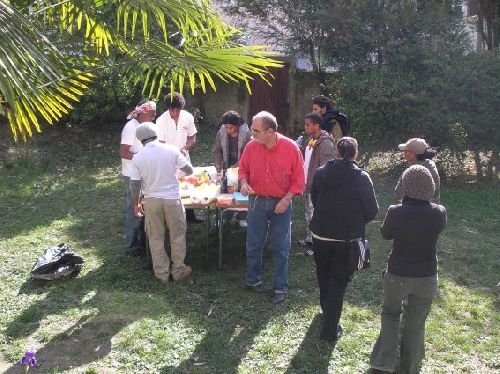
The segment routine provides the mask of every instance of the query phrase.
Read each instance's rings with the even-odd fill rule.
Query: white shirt
[[[135,154],[132,160],[131,180],[142,180],[142,191],[145,198],[152,197],[166,199],[179,199],[180,197],[177,176],[177,168],[182,168],[189,164],[187,160],[175,146],[160,143],[156,140],[146,144],[139,153]]]
[[[143,146],[141,142],[137,139],[136,134],[136,130],[140,123],[136,119],[132,119],[126,123],[122,131],[121,136],[121,144],[127,145],[131,146],[130,150],[132,153],[136,153],[140,151]],[[132,161],[127,159],[122,158],[122,175],[130,177],[131,165]]]
[[[178,149],[182,149],[186,145],[188,137],[194,136],[197,132],[194,122],[194,117],[188,112],[184,110],[180,111],[177,125],[171,117],[168,110],[156,119],[158,140],[159,140],[168,144],[175,145]]]
[[[308,146],[307,145],[305,149],[304,160],[304,171],[305,181],[307,184],[308,170],[311,158],[313,151],[313,147]]]

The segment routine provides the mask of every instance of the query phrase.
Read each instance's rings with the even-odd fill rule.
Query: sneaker
[[[275,305],[279,304],[285,301],[286,297],[286,293],[279,292],[275,292],[273,295],[272,299],[272,303]]]
[[[304,251],[304,255],[307,256],[314,256],[314,252],[311,246],[310,248],[308,248]]]
[[[245,220],[239,220],[239,227],[244,228],[248,227],[247,226],[247,221]]]
[[[128,256],[137,257],[142,257],[146,256],[146,250],[143,248],[136,248],[129,250],[125,250],[125,252]]]
[[[177,270],[176,269],[176,273],[173,273],[173,277],[174,281],[178,281],[179,280],[187,277],[191,275],[192,273],[192,269],[190,266],[186,266]]]
[[[269,293],[274,290],[273,289],[272,287],[266,286],[262,283],[260,283],[256,285],[251,285],[245,284],[245,290],[258,293]]]
[[[330,334],[323,331],[322,331],[320,335],[320,339],[325,340],[331,343],[335,343],[342,337],[343,333],[343,329],[341,325],[339,324],[337,328],[337,332],[336,332],[335,336],[333,336]]]
[[[170,275],[169,273],[155,273],[154,275],[156,279],[157,279],[164,284],[168,284]]]

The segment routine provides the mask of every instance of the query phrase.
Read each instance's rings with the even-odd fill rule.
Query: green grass
[[[357,274],[348,287],[342,320],[345,333],[335,348],[317,338],[320,328],[317,284],[313,259],[303,256],[295,241],[304,235],[302,199],[294,201],[293,242],[290,265],[290,294],[286,305],[274,307],[267,296],[250,294],[242,290],[245,271],[245,232],[236,227],[227,228],[222,272],[217,270],[217,242],[215,232],[210,235],[210,251],[207,259],[203,227],[189,226],[187,263],[193,266],[194,276],[166,288],[156,281],[142,259],[126,257],[122,251],[122,229],[124,201],[118,154],[119,132],[91,134],[81,129],[64,130],[55,128],[26,145],[7,145],[0,166],[0,285],[0,371],[10,373],[23,372],[17,363],[27,348],[37,348],[40,366],[32,372],[111,373],[117,372],[140,373],[233,373],[276,372],[299,373],[361,373],[368,369],[368,357],[378,333],[382,290],[380,275],[391,245],[380,239],[378,227],[391,200],[395,176],[373,177],[382,212],[368,227],[368,236],[375,250],[372,268]],[[500,200],[498,184],[443,187],[442,198],[450,219],[439,243],[440,290],[428,320],[426,342],[427,353],[422,369],[424,373],[492,373],[500,370],[498,282],[499,278],[498,239]],[[87,262],[78,277],[46,283],[30,280],[29,273],[37,257],[49,247],[64,241]],[[195,165],[211,164],[211,142],[215,132],[202,128],[192,158]],[[271,281],[271,258],[268,250],[265,257],[265,279]]]

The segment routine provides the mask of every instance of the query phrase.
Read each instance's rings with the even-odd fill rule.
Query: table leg
[[[207,206],[206,211],[206,260],[208,266],[209,260],[209,241],[210,223],[210,206]]]
[[[222,271],[222,260],[223,240],[223,222],[224,210],[223,210],[219,212],[219,208],[215,208],[217,209],[217,213],[219,220],[219,228],[218,226],[219,232],[219,240],[218,269]]]

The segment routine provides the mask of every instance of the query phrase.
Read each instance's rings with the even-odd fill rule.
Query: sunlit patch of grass
[[[124,256],[122,230],[125,206],[118,154],[118,133],[100,135],[108,141],[94,147],[95,134],[80,142],[52,143],[47,139],[34,144],[32,150],[24,145],[9,153],[9,158],[23,161],[0,169],[0,207],[3,213],[0,222],[0,358],[14,365],[28,347],[39,348],[43,372],[94,373],[212,373],[227,372],[358,373],[367,370],[369,355],[379,331],[382,296],[381,272],[392,245],[379,237],[379,225],[392,198],[396,175],[383,172],[392,166],[381,156],[372,166],[375,187],[381,209],[375,221],[367,226],[367,236],[373,248],[371,269],[356,274],[347,289],[342,320],[344,334],[335,347],[318,339],[321,326],[318,289],[313,258],[304,256],[296,241],[305,235],[302,197],[294,199],[289,281],[290,291],[286,303],[275,308],[269,296],[243,291],[245,268],[245,230],[226,227],[222,272],[217,270],[217,235],[210,235],[207,260],[204,225],[188,227],[187,263],[193,266],[194,272],[191,278],[165,286],[155,280],[143,259]],[[448,211],[448,224],[438,244],[440,287],[427,323],[426,354],[421,373],[494,372],[500,368],[498,294],[497,284],[500,267],[496,251],[500,204],[498,186],[489,184],[450,188],[444,184],[441,198]],[[31,281],[29,273],[38,256],[62,241],[85,259],[85,266],[77,277],[50,282]],[[215,127],[201,134],[191,156],[195,165],[209,165]],[[264,258],[264,280],[272,283],[271,248],[266,247]],[[87,336],[100,350],[83,353],[77,341]],[[382,180],[376,173],[377,169],[384,173]]]

